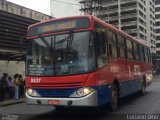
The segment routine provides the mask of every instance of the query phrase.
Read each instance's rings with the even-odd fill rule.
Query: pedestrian
[[[9,75],[8,79],[7,83],[8,81],[8,85],[9,97],[12,98],[13,98],[14,92],[14,88],[13,81],[11,75],[10,77]]]
[[[2,89],[1,78],[0,81],[0,102],[2,102],[3,101],[2,96]]]
[[[2,89],[1,87],[2,92],[1,90],[2,94],[1,92],[2,96],[2,102],[4,100],[7,92],[8,85],[7,81],[8,77],[8,74],[6,73],[4,73],[1,79],[1,85]]]
[[[19,100],[19,87],[20,83],[19,76],[20,75],[16,74],[14,76],[14,90],[15,88],[14,94],[14,98],[15,100]]]
[[[20,83],[19,89],[20,95],[20,97],[23,97],[24,93],[24,81],[22,75],[19,75]]]

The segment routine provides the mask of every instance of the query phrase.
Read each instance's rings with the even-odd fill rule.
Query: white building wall
[[[58,1],[54,0],[50,0],[50,10],[51,16],[55,17],[59,17],[72,16],[76,16],[81,14],[79,10],[80,9],[80,5],[78,1],[79,0],[62,0]]]
[[[150,2],[149,4],[150,0],[149,0],[147,1],[146,2],[146,19],[147,25],[146,23],[147,27],[146,25],[147,29],[147,41],[150,46],[151,44],[151,37],[150,32],[151,34],[150,27],[151,27],[150,22],[151,21],[150,16]]]
[[[0,79],[2,77],[3,73],[9,73],[7,74],[13,77],[15,73],[16,74],[17,73],[22,75],[24,78],[25,72],[25,62],[11,61],[0,61]]]
[[[159,45],[160,43],[160,39],[156,38],[158,39],[156,39],[156,43],[158,46],[156,46],[156,51],[159,55],[160,52],[160,48]],[[156,26],[155,24],[155,30],[160,29],[160,26],[158,25]],[[158,15],[160,14],[160,11],[156,11],[155,14]],[[160,19],[156,18],[155,20],[156,22],[160,22]],[[160,4],[154,6],[157,8],[160,8]],[[160,36],[160,33],[156,33],[156,35],[157,37]]]
[[[156,43],[155,35],[155,31],[151,30],[151,28],[154,29],[155,20],[152,18],[151,17],[152,15],[155,19],[155,14],[151,12],[151,10],[155,11],[154,8],[155,5],[153,1],[151,0],[147,0],[145,1],[146,3],[146,19],[147,25],[146,23],[147,27],[146,25],[147,29],[147,42],[151,47],[151,51],[154,53],[156,53],[156,46],[155,41]]]

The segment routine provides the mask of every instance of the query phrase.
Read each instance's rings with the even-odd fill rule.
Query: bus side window
[[[127,52],[127,58],[129,59],[133,59],[133,44],[132,46],[133,42],[127,39],[126,38],[126,42]]]
[[[149,59],[149,60],[152,65],[152,62],[151,51],[152,50],[148,49]]]
[[[139,50],[139,44],[138,44],[134,42],[133,46],[134,44],[134,58],[135,60],[139,60],[140,59]]]
[[[119,57],[121,58],[125,58],[126,54],[125,56],[125,39],[123,38],[119,35],[118,36],[118,47]]]
[[[148,55],[148,51],[147,47],[144,47],[144,51],[145,59],[146,62],[149,62]]]
[[[150,50],[151,49],[147,48],[148,60],[149,63],[151,63],[151,59]]]
[[[140,61],[144,61],[145,60],[144,53],[144,49],[142,45],[139,46],[140,52]]]
[[[112,31],[108,31],[108,35],[109,45],[109,51],[110,57],[116,58],[118,55],[117,56],[118,51],[117,53],[117,46],[118,48],[117,43],[117,38],[116,34],[111,32]]]
[[[100,68],[106,65],[107,65],[108,61],[107,54],[106,44],[107,46],[106,41],[106,35],[105,30],[102,30],[102,28],[98,27],[96,29],[96,37],[97,51],[96,49],[97,53],[98,64],[98,68]]]

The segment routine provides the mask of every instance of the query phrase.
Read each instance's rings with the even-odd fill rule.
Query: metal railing
[[[127,34],[136,33],[137,33],[137,29],[136,28],[134,29],[126,29],[122,31],[129,33]]]
[[[118,12],[118,8],[113,9],[103,10],[102,9],[99,13],[98,11],[98,15],[107,14]]]
[[[136,2],[138,1],[136,0],[121,0],[121,4],[125,3]]]
[[[108,17],[107,20],[111,21],[112,20],[118,20],[118,16],[110,16],[112,17]]]
[[[111,26],[117,27],[120,25],[118,23],[114,23],[110,25],[113,25]]]
[[[129,14],[121,15],[121,19],[131,18],[136,17],[137,17],[137,14],[136,13],[133,13]]]
[[[137,9],[137,5],[130,5],[132,6],[122,7],[121,6],[121,11],[124,11],[133,10]]]
[[[121,22],[122,27],[123,26],[126,26],[137,25],[137,21],[130,21],[128,22]]]
[[[111,6],[118,5],[118,1],[113,1],[109,2],[103,2],[103,5],[101,6],[106,7]]]

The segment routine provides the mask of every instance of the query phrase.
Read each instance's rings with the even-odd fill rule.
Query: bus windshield
[[[93,71],[95,68],[95,58],[93,41],[93,37],[91,32],[89,31],[73,33],[72,31],[66,34],[56,35],[55,35],[44,37],[39,36],[39,38],[37,38],[30,40],[29,41],[27,49],[27,75],[40,76],[51,76],[66,75],[77,74],[81,74]]]

